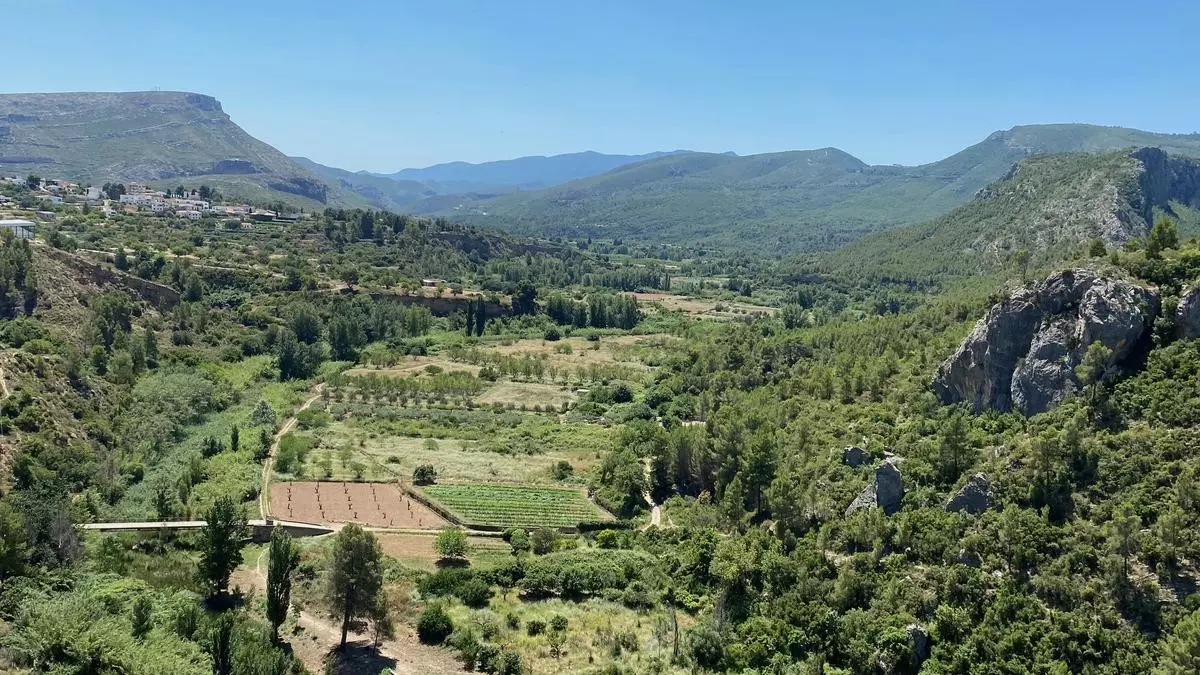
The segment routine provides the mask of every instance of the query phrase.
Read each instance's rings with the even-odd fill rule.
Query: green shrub
[[[492,589],[483,579],[476,577],[468,581],[457,586],[455,590],[455,594],[466,606],[474,608],[482,608],[488,605],[492,595]]]
[[[438,473],[435,467],[430,464],[422,464],[415,468],[412,477],[413,483],[417,485],[431,485],[437,482]]]
[[[420,641],[426,644],[441,644],[454,630],[451,618],[442,605],[438,603],[427,606],[420,615],[417,622],[417,631]]]

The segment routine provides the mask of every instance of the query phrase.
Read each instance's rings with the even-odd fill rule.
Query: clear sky
[[[748,153],[836,146],[872,163],[919,163],[936,160],[1013,124],[1079,121],[1177,133],[1200,131],[1200,82],[1195,47],[1200,1],[1037,0],[880,0],[876,1],[634,0],[376,0],[210,0],[203,2],[0,0],[7,55],[0,76],[0,92],[181,89],[215,95],[237,124],[283,151],[343,168],[382,171],[454,160],[478,161],[586,150],[629,154],[680,148]]]

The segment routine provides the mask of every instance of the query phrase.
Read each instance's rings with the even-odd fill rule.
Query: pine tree
[[[217,499],[206,514],[206,525],[201,531],[200,545],[201,555],[199,568],[202,579],[219,594],[227,591],[229,579],[233,571],[242,561],[242,544],[247,532],[247,523],[244,515],[231,499],[226,496]]]
[[[369,618],[377,602],[377,597],[381,590],[383,581],[382,551],[376,538],[356,524],[349,524],[342,528],[335,537],[333,557],[329,578],[329,597],[332,604],[342,616],[341,650],[345,648],[349,627],[355,618]]]
[[[1183,618],[1175,627],[1171,635],[1163,644],[1163,655],[1160,664],[1161,672],[1167,675],[1192,675],[1200,672],[1200,610]]]

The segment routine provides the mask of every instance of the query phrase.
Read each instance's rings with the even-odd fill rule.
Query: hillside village
[[[55,216],[54,206],[72,205],[83,210],[98,209],[105,216],[142,214],[147,216],[170,217],[192,220],[215,218],[249,227],[252,222],[293,222],[307,215],[302,211],[280,204],[271,209],[237,200],[225,200],[217,191],[204,186],[190,190],[181,186],[172,190],[159,190],[138,182],[120,183],[106,183],[101,186],[61,179],[44,179],[34,175],[24,176],[6,176],[0,179],[0,184],[28,189],[23,198],[0,191],[0,207],[36,210],[40,220],[53,220]]]

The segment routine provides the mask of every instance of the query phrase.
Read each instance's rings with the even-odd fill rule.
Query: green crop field
[[[581,491],[572,489],[486,484],[441,484],[420,488],[431,500],[452,513],[460,521],[469,525],[500,527],[572,527],[584,522],[612,520],[612,516],[591,503]]]

